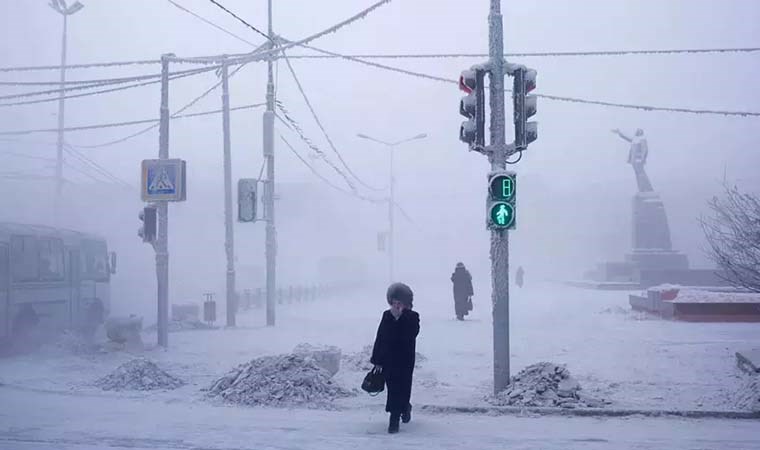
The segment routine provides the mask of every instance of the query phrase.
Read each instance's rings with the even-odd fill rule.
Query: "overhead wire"
[[[191,15],[205,23],[230,36],[253,47],[256,47],[256,45],[242,37],[226,29],[207,19],[187,8],[179,4],[173,0],[166,0],[170,3],[179,9]]]
[[[237,15],[215,0],[208,0],[212,3],[236,19],[255,32],[264,37],[268,40],[272,40],[267,34],[261,31]]]
[[[158,123],[160,119],[145,119],[140,120],[117,122],[69,127],[63,128],[65,132],[78,131],[129,126],[152,123]],[[48,128],[46,129],[36,129],[5,131],[0,131],[0,136],[35,134],[36,133],[57,133],[59,128]],[[195,113],[181,114],[170,118],[173,119],[178,119],[196,117],[222,113],[222,109],[214,109]],[[230,108],[231,112],[262,107],[266,103],[259,103],[255,104],[243,105]]]
[[[156,73],[152,74],[126,77],[118,77],[87,80],[83,80],[49,81],[0,81],[0,86],[44,86],[53,85],[58,86],[62,84],[65,86],[72,86],[91,85],[96,86],[101,85],[118,84],[157,78],[161,78],[161,73]],[[189,69],[184,71],[170,72],[169,75],[172,76],[184,73],[194,72],[200,69]],[[49,93],[58,93],[63,90],[58,88],[41,92],[38,94]],[[205,67],[201,72],[205,72],[205,69],[214,70],[214,68]],[[74,88],[67,88],[62,91],[76,90]],[[1,98],[14,98],[12,97],[2,96]],[[76,88],[79,89],[85,89],[88,87]]]
[[[63,66],[59,65],[27,66],[5,67],[0,67],[0,73],[7,72],[39,71],[54,70],[60,70],[64,66],[66,70],[77,69],[97,68],[116,67],[120,67],[132,65],[145,65],[160,64],[162,60],[158,59],[153,60],[114,61],[114,62],[95,63],[73,64]]]
[[[78,150],[73,146],[71,144],[65,143],[64,148],[67,152],[79,160],[84,164],[91,167],[92,169],[114,182],[130,189],[134,189],[133,185],[117,176],[89,157]]]
[[[374,191],[379,191],[383,190],[371,186],[366,183],[352,170],[336,147],[334,143],[318,116],[301,83],[292,65],[285,52],[282,53],[288,68],[295,82],[298,89],[302,96],[316,123],[322,132],[330,147],[349,174],[363,186],[368,189]]]

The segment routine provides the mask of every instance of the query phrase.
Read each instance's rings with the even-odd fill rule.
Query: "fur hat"
[[[413,306],[413,292],[409,286],[403,283],[394,283],[389,286],[386,295],[386,297],[388,304],[391,304],[393,300],[397,300],[405,305],[410,308]]]

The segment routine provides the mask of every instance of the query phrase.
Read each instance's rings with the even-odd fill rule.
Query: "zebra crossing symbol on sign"
[[[185,161],[178,159],[168,159],[162,160],[144,160],[142,164],[142,199],[145,201],[184,201],[186,197],[185,188]]]

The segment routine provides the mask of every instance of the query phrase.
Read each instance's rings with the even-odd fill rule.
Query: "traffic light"
[[[485,147],[485,109],[484,82],[485,70],[481,68],[474,68],[462,72],[459,81],[459,89],[469,94],[460,100],[460,114],[468,118],[460,127],[460,140],[468,144],[472,149]]]
[[[520,66],[513,73],[514,78],[513,93],[514,124],[515,128],[515,148],[518,150],[523,150],[527,148],[529,144],[537,139],[537,122],[528,122],[529,118],[536,114],[537,110],[537,98],[533,95],[527,95],[536,88],[536,71]]]
[[[257,179],[240,179],[238,183],[238,221],[243,222],[253,222],[256,220],[257,212]]]
[[[157,208],[154,206],[147,206],[139,214],[139,218],[142,224],[138,231],[138,235],[142,238],[143,242],[150,243],[155,242],[157,234]]]
[[[503,230],[504,229],[515,229],[516,225],[516,173],[509,171],[500,171],[489,174],[489,193],[487,210],[488,212],[487,224],[489,229]]]

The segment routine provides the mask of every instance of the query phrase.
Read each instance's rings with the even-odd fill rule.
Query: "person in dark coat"
[[[462,262],[458,262],[451,278],[453,285],[453,291],[455,307],[455,313],[458,320],[464,320],[464,316],[468,314],[471,309],[472,296],[474,295],[471,275]]]
[[[386,297],[390,308],[384,312],[378,328],[370,362],[375,366],[373,370],[380,372],[384,375],[387,391],[387,398],[385,410],[390,413],[388,432],[395,433],[399,431],[399,420],[408,423],[411,419],[411,406],[410,401],[416,350],[416,338],[420,329],[419,314],[412,310],[413,302],[413,293],[410,287],[402,283],[394,283],[387,290]]]
[[[522,288],[524,283],[524,269],[520,266],[519,266],[516,272],[516,283],[518,287]]]

